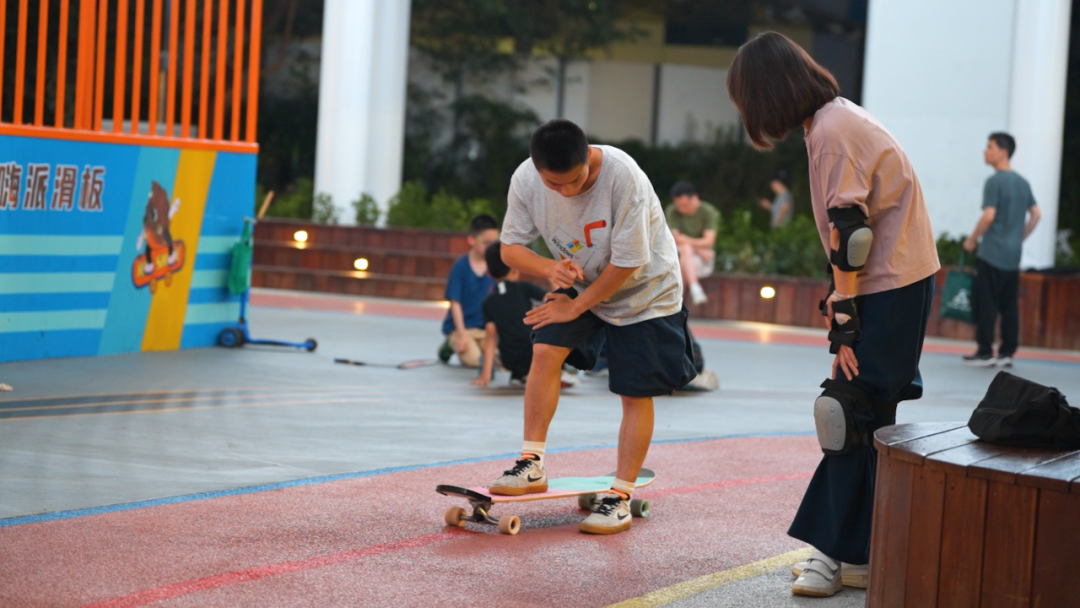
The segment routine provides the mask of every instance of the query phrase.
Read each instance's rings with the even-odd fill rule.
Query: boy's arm
[[[451,309],[451,313],[458,339],[454,347],[457,352],[463,352],[467,347],[468,336],[465,331],[465,327],[464,314],[462,306],[457,300],[450,300]]]
[[[571,298],[565,294],[547,294],[545,303],[527,312],[524,322],[535,330],[553,323],[563,323],[575,319],[587,310],[605,300],[621,287],[638,268],[624,268],[609,264],[600,274],[598,278],[576,298]]]
[[[497,343],[497,330],[495,324],[489,321],[485,325],[485,337],[483,351],[483,363],[481,372],[479,377],[470,382],[470,384],[483,387],[489,386],[493,368]]]
[[[1033,204],[1029,209],[1029,217],[1025,226],[1024,239],[1026,240],[1031,233],[1035,229],[1041,218],[1041,213],[1037,205]]]
[[[538,255],[527,247],[519,244],[508,245],[504,243],[501,249],[501,255],[504,263],[522,273],[550,278],[558,288],[568,288],[572,286],[575,280],[583,280],[584,276],[581,267],[571,260],[565,259],[561,261],[557,261]]]

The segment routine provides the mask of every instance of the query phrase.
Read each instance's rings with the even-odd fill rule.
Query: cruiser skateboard
[[[578,507],[583,510],[592,510],[598,500],[597,495],[608,491],[615,478],[615,471],[605,476],[549,478],[547,492],[514,496],[492,495],[483,487],[466,488],[449,485],[438,485],[435,491],[446,496],[461,497],[469,502],[472,512],[460,506],[452,506],[447,509],[444,516],[445,523],[450,526],[461,527],[467,522],[496,525],[500,533],[514,535],[520,531],[521,525],[519,516],[505,514],[497,518],[489,514],[494,504],[525,502],[561,498],[577,497]],[[630,505],[633,517],[645,518],[649,516],[650,502],[644,499],[632,499]],[[638,476],[635,487],[640,488],[655,482],[655,473],[651,470],[642,468]]]

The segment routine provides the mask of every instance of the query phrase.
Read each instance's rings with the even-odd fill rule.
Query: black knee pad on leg
[[[846,455],[868,445],[868,437],[862,424],[855,418],[855,405],[868,403],[865,392],[848,384],[829,379],[822,383],[823,392],[816,400],[814,406],[815,425],[820,446],[824,454],[835,456]]]

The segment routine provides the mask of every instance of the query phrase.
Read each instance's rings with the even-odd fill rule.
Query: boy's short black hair
[[[493,229],[498,231],[499,227],[499,223],[495,218],[487,214],[481,214],[472,218],[469,227],[469,234],[475,237],[476,236],[485,231]]]
[[[1004,132],[994,132],[989,135],[989,139],[994,141],[998,147],[1006,151],[1009,158],[1011,159],[1016,147],[1015,138],[1009,134]]]
[[[698,193],[694,185],[688,181],[677,181],[672,187],[670,193],[673,200],[682,196],[693,196],[698,194]]]
[[[786,188],[791,188],[790,177],[787,171],[783,169],[778,169],[774,176],[772,180],[781,182]]]
[[[485,251],[485,258],[487,265],[488,273],[496,280],[502,279],[509,274],[511,269],[504,263],[501,257],[501,242],[497,241],[488,246]]]
[[[546,170],[558,173],[565,173],[587,162],[589,158],[589,145],[583,130],[571,121],[564,119],[554,119],[543,124],[533,133],[530,143],[530,155],[537,170]]]

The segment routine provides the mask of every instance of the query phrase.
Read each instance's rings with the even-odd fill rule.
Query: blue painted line
[[[37,273],[60,272],[64,273],[81,272],[113,272],[116,268],[118,255],[65,256],[43,255],[0,255],[0,273]]]
[[[0,520],[0,528],[35,523],[45,522],[195,501],[256,493],[317,484],[425,469],[477,463],[519,457],[519,452],[425,464],[384,468],[367,471],[320,476],[232,489],[188,494],[171,497],[88,508],[6,518]],[[683,443],[752,437],[764,437],[810,435],[814,433],[785,432],[780,433],[748,434],[654,441],[653,444]],[[597,449],[616,449],[615,445],[592,445],[553,449],[548,453],[559,453]]]
[[[196,258],[195,270],[227,270],[231,268],[232,253],[212,253],[204,252],[200,242],[200,250]]]
[[[111,293],[107,292],[77,292],[75,293],[36,293],[14,294],[0,294],[0,313],[31,311],[47,311],[108,308]]]

